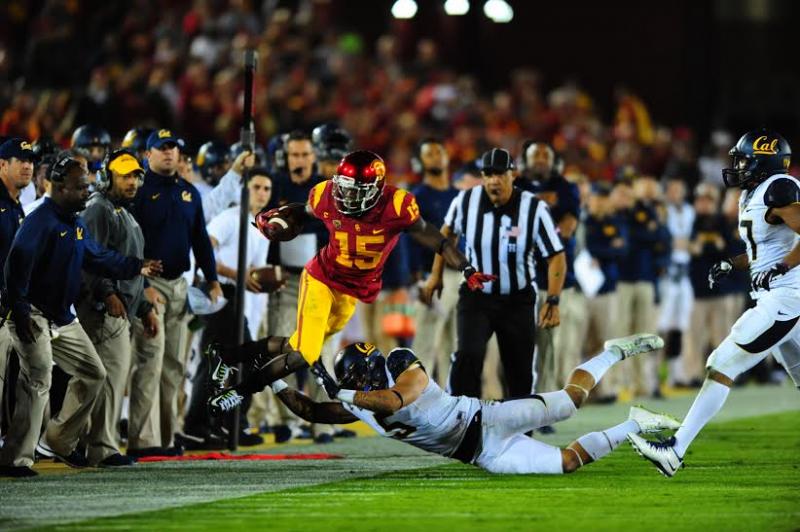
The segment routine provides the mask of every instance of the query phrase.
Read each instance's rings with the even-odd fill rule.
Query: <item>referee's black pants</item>
[[[452,395],[481,396],[481,379],[488,340],[496,333],[501,361],[505,376],[505,388],[510,397],[522,397],[532,394],[535,349],[536,321],[536,293],[532,290],[526,290],[510,295],[492,295],[470,290],[462,283],[457,309],[457,349],[450,373],[449,384]]]

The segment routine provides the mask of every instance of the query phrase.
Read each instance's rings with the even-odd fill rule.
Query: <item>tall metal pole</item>
[[[236,313],[236,337],[237,345],[241,345],[244,341],[245,335],[245,318],[244,314],[247,265],[247,237],[249,229],[249,194],[247,185],[249,177],[249,170],[244,168],[243,173],[240,206],[240,211],[237,274],[235,305]],[[240,138],[241,143],[244,149],[254,153],[255,143],[255,130],[253,116],[254,73],[256,68],[257,56],[255,50],[246,50],[244,54],[244,100]],[[237,450],[240,430],[240,407],[237,407],[232,414],[229,424],[228,446],[231,451]],[[236,374],[236,383],[240,383],[242,379],[241,363]]]

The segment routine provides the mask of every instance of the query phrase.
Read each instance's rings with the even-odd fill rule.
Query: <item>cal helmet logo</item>
[[[181,195],[183,201],[187,202],[191,202],[192,200],[192,196],[191,192],[187,191],[183,191]]]
[[[23,150],[32,150],[32,147],[30,143],[28,142],[24,142],[20,143],[20,148]]]
[[[773,155],[777,154],[777,149],[778,139],[774,139],[770,141],[767,136],[759,136],[753,143],[752,147],[754,154],[765,155]]]
[[[164,129],[162,129],[158,131],[158,137],[161,138],[165,138],[172,137],[172,134],[170,130]]]
[[[366,355],[368,355],[374,351],[375,349],[375,345],[370,343],[356,343],[355,346],[357,350]]]

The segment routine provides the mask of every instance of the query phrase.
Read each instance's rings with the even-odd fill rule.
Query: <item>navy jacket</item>
[[[3,287],[3,271],[6,260],[14,238],[25,216],[21,204],[16,200],[11,197],[3,182],[0,180],[0,287]]]
[[[14,317],[30,314],[32,305],[42,312],[47,319],[59,326],[70,324],[76,318],[69,308],[78,300],[82,269],[101,276],[117,279],[130,279],[140,274],[143,263],[141,259],[124,256],[102,247],[93,240],[83,221],[74,214],[63,211],[48,197],[42,205],[25,218],[13,242],[5,267],[4,304],[10,308]]]
[[[605,278],[604,282],[597,294],[603,294],[615,291],[620,274],[619,264],[628,254],[629,239],[627,226],[622,218],[618,216],[610,216],[602,218],[596,218],[592,216],[588,216],[585,222],[586,247],[593,258],[597,260]],[[618,238],[623,241],[623,247],[612,246],[612,242]]]
[[[627,258],[620,263],[620,281],[630,282],[643,281],[656,282],[659,269],[665,265],[668,260],[671,249],[671,237],[665,225],[660,223],[654,207],[642,202],[637,202],[631,210],[626,213],[629,230],[629,252]]]
[[[543,199],[547,192],[555,193],[557,199],[554,205],[548,203],[553,221],[557,225],[566,215],[570,214],[580,221],[580,195],[578,187],[568,181],[562,176],[554,173],[547,181],[532,181],[522,177],[515,180],[514,185],[531,192]],[[574,233],[569,239],[562,238],[567,266],[567,270],[563,288],[569,288],[575,286],[574,264],[576,244]],[[536,282],[539,290],[547,290],[548,270],[547,260],[536,259]]]
[[[453,200],[458,194],[458,190],[451,186],[445,190],[439,190],[423,183],[411,190],[417,201],[421,217],[428,223],[440,229],[444,224],[444,219]],[[409,250],[410,268],[412,273],[421,272],[428,274],[431,270],[435,253],[409,238]],[[463,239],[460,239],[459,246],[463,248]]]
[[[149,170],[145,173],[144,184],[139,190],[131,206],[130,211],[140,226],[145,239],[144,256],[149,259],[160,259],[163,264],[163,277],[167,279],[176,279],[190,268],[189,251],[193,251],[198,264],[208,281],[217,281],[215,256],[207,232],[200,194],[192,184],[177,176],[164,176]]]

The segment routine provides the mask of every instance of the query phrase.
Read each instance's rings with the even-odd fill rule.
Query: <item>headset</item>
[[[111,187],[113,182],[112,172],[109,168],[110,164],[116,159],[124,155],[129,155],[138,161],[136,154],[131,150],[127,148],[120,148],[107,154],[100,168],[97,172],[95,186],[95,190],[102,192],[108,191]],[[141,174],[138,179],[138,186],[143,186],[143,177]]]
[[[54,183],[63,183],[69,173],[73,168],[82,166],[80,162],[69,152],[62,152],[56,159],[49,170],[49,180]]]

